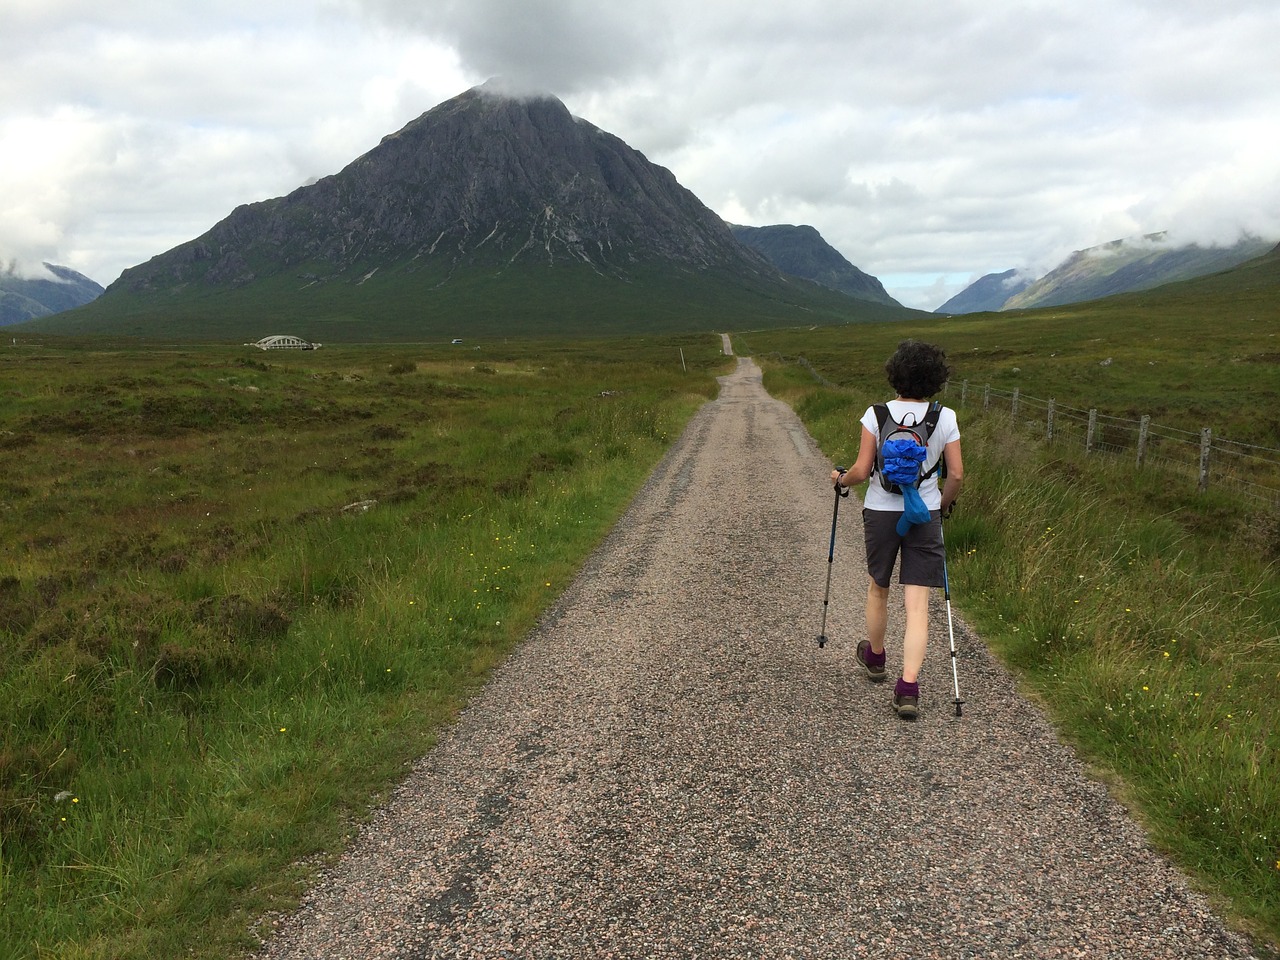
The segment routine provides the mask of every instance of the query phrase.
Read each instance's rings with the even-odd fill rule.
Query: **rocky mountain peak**
[[[622,280],[638,265],[659,263],[695,271],[719,268],[777,277],[774,267],[736,242],[727,225],[663,169],[616,137],[575,116],[554,95],[507,95],[499,82],[470,89],[424,113],[340,171],[283,197],[240,207],[204,235],[123,274],[117,285],[141,293],[192,283],[221,287],[240,287],[270,276],[292,275],[308,284],[371,282],[377,271],[428,271],[445,283],[453,270],[475,266],[496,270],[516,261],[579,265]]]
[[[898,306],[897,302],[887,292],[879,280],[857,268],[823,238],[812,225],[777,224],[760,227],[731,225],[732,232],[741,243],[759,252],[786,274],[806,279],[860,300]]]

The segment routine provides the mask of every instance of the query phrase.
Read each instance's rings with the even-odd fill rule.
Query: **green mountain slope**
[[[943,315],[956,315],[981,312],[998,311],[1013,296],[1019,294],[1029,286],[1031,281],[1022,277],[1017,270],[1011,269],[1001,273],[985,275],[937,308],[934,312]]]
[[[637,268],[633,281],[623,283],[580,266],[517,265],[499,272],[476,269],[457,270],[446,285],[423,284],[423,274],[400,265],[381,271],[377,286],[333,285],[326,289],[307,288],[288,278],[275,277],[243,288],[197,295],[185,292],[162,301],[122,293],[82,309],[21,325],[23,332],[84,335],[105,334],[159,338],[254,341],[270,334],[288,333],[321,343],[411,341],[468,337],[614,336],[641,333],[689,332],[898,320],[922,315],[914,311],[858,301],[803,281],[786,284],[747,283],[735,274]]]
[[[1021,309],[1052,306],[1097,299],[1122,293],[1152,289],[1161,285],[1206,275],[1230,268],[1266,253],[1275,242],[1247,237],[1230,247],[1172,246],[1165,234],[1154,234],[1147,237],[1116,241],[1075,253],[1052,271],[1006,301],[1001,309]]]

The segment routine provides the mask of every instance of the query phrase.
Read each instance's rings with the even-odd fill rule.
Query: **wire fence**
[[[1112,457],[1119,463],[1127,459],[1134,469],[1161,469],[1186,478],[1204,493],[1210,486],[1227,488],[1272,510],[1280,510],[1280,449],[1235,442],[1215,435],[1211,427],[1189,431],[1153,423],[1148,415],[1136,421],[1107,415],[1096,409],[1081,410],[1048,400],[1022,395],[1017,387],[1010,393],[985,384],[975,388],[966,380],[957,385],[948,382],[943,392],[956,407],[980,404],[984,411],[1004,412],[1023,424],[1030,434],[1048,444],[1081,447],[1087,454]],[[803,356],[792,357],[773,352],[771,359],[804,367],[822,386],[835,387]]]
[[[1192,432],[1153,423],[1148,415],[1136,420],[1108,416],[1096,409],[1082,410],[1047,400],[1021,395],[1019,388],[1007,393],[987,385],[974,388],[966,381],[945,386],[944,392],[959,408],[980,403],[983,410],[1006,412],[1045,443],[1083,448],[1086,453],[1109,456],[1121,461],[1127,459],[1134,469],[1162,469],[1187,478],[1202,492],[1213,487],[1227,487],[1272,509],[1280,509],[1280,450],[1232,441],[1216,436],[1210,426]]]

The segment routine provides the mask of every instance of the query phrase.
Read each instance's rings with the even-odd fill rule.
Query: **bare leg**
[[[904,604],[906,619],[904,642],[904,663],[902,677],[906,682],[916,682],[925,657],[928,637],[928,615],[929,587],[916,585],[904,585]]]
[[[878,586],[873,580],[869,580],[866,607],[866,621],[867,637],[874,653],[881,654],[885,651],[884,642],[887,623],[888,589]]]

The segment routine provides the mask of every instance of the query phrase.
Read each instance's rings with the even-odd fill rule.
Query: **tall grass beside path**
[[[1200,495],[1108,461],[1020,439],[1019,426],[1007,416],[966,407],[961,412],[967,486],[946,531],[952,601],[1054,719],[1060,729],[1146,826],[1152,838],[1237,920],[1273,945],[1280,944],[1280,576],[1280,523],[1274,515],[1222,495]],[[844,369],[862,372],[863,382],[835,388],[818,385],[807,371],[789,364],[765,364],[768,391],[792,404],[833,462],[851,460],[856,453],[857,421],[867,405],[881,398],[883,357],[862,356],[865,347],[850,349]],[[966,716],[981,712],[981,703],[970,703]]]
[[[309,872],[302,860],[333,854],[370,802],[431,745],[473,690],[563,589],[695,410],[716,392],[714,376],[726,367],[717,336],[626,341],[358,348],[266,354],[237,347],[147,348],[129,344],[23,344],[0,351],[0,542],[0,842],[0,957],[23,958],[227,957],[255,945],[252,922],[295,901]]]

